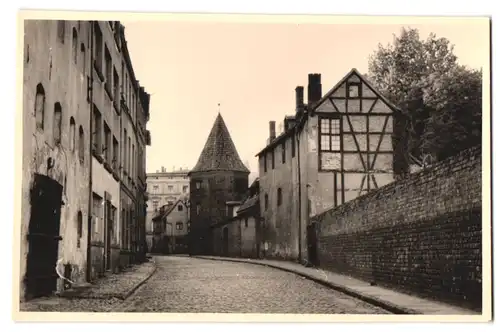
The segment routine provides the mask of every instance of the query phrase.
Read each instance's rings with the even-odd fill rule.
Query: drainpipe
[[[298,122],[294,129],[294,135],[296,139],[297,144],[296,148],[297,152],[297,161],[298,183],[298,194],[299,198],[298,211],[299,218],[298,229],[299,255],[298,256],[299,260],[299,264],[302,260],[301,241],[302,230],[301,225],[301,184],[300,161],[300,141],[297,129]]]
[[[90,74],[89,85],[91,85],[86,88],[89,89],[90,116],[89,127],[89,193],[88,210],[87,245],[87,261],[86,276],[87,282],[91,282],[91,270],[92,266],[91,259],[91,245],[92,223],[92,192],[93,194],[92,185],[92,165],[93,133],[93,123],[92,119],[93,115],[93,65],[94,57],[93,53],[94,30],[94,24],[96,24],[96,21],[90,21]]]

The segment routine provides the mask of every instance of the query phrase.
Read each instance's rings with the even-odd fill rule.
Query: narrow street
[[[156,256],[158,267],[156,273],[128,299],[111,310],[115,312],[152,312],[243,313],[344,314],[390,314],[386,311],[293,274],[267,267],[243,263],[213,261],[187,257],[165,256]]]

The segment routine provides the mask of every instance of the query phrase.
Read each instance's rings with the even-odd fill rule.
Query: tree
[[[395,169],[397,173],[405,173],[411,163],[422,161],[425,155],[429,155],[438,160],[445,158],[473,144],[480,142],[481,134],[481,71],[472,70],[458,64],[457,59],[453,52],[453,45],[445,38],[437,38],[435,34],[430,34],[426,40],[421,40],[417,29],[403,28],[399,36],[394,36],[394,42],[384,47],[380,43],[378,49],[369,57],[369,78],[382,94],[397,105],[401,110],[401,114],[396,114],[394,140],[396,147]]]

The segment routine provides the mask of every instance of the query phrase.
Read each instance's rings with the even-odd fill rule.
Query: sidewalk
[[[481,315],[481,313],[430,300],[420,298],[377,286],[372,286],[366,282],[343,275],[319,269],[309,268],[294,262],[252,259],[206,256],[191,256],[200,259],[218,260],[249,263],[271,267],[294,273],[301,276],[319,283],[323,285],[357,298],[369,303],[380,307],[397,314],[450,315]]]
[[[34,299],[27,302],[20,303],[20,311],[107,311],[106,309],[118,302],[127,298],[153,275],[156,270],[156,265],[154,260],[137,265],[134,265],[122,272],[117,274],[112,274],[96,280],[92,283],[66,291],[64,293],[48,297]]]

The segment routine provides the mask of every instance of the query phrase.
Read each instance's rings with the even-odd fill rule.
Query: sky
[[[278,126],[286,115],[293,115],[295,107],[295,87],[301,85],[305,87],[305,100],[307,100],[308,73],[321,73],[323,94],[327,92],[352,68],[356,68],[362,73],[368,72],[368,58],[376,50],[379,43],[385,45],[392,42],[394,33],[398,34],[403,25],[395,24],[313,24],[196,21],[157,21],[123,21],[130,54],[136,77],[151,95],[150,118],[147,127],[151,132],[152,144],[147,150],[147,172],[154,172],[163,166],[168,170],[194,167],[218,113],[220,111],[242,160],[248,165],[254,178],[258,171],[256,154],[265,146],[269,133],[269,121],[275,120]],[[421,40],[433,32],[439,37],[444,37],[454,44],[459,63],[479,69],[485,62],[485,52],[489,50],[489,35],[485,22],[446,21],[437,18],[424,24],[412,24],[408,22],[403,26],[419,28]]]

